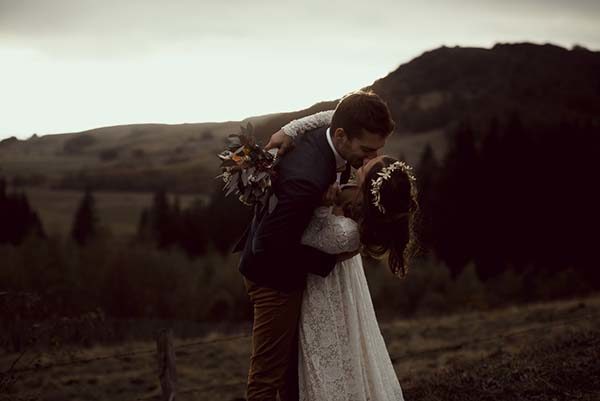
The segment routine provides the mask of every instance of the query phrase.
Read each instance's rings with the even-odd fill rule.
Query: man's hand
[[[289,151],[294,148],[294,143],[293,138],[286,134],[285,134],[283,130],[279,130],[271,136],[269,141],[263,150],[267,151],[274,148],[278,149],[278,157],[282,156]]]
[[[351,258],[355,256],[360,252],[358,248],[356,251],[351,252],[347,252],[341,253],[336,255],[336,261],[337,263],[342,262]]]

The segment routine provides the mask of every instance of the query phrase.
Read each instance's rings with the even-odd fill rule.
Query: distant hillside
[[[600,53],[580,48],[569,50],[551,45],[524,44],[499,44],[490,49],[443,47],[427,52],[375,82],[369,87],[386,100],[397,123],[398,132],[387,145],[386,152],[405,156],[409,162],[416,163],[424,146],[430,142],[439,158],[444,152],[446,136],[456,122],[468,118],[475,124],[487,123],[492,116],[502,118],[512,113],[519,113],[524,122],[543,122],[554,124],[563,119],[580,120],[600,124]],[[240,122],[184,124],[177,125],[143,124],[107,127],[76,133],[36,136],[24,141],[9,139],[0,142],[0,173],[19,185],[67,189],[80,188],[86,183],[105,190],[149,191],[161,186],[180,192],[209,192],[218,164],[215,154],[222,149],[227,135],[238,131],[239,126],[250,121],[256,126],[259,139],[264,143],[272,132],[293,119],[319,111],[333,108],[338,100],[330,100],[300,111],[252,117]]]
[[[239,129],[240,122],[168,125],[164,124],[139,124],[100,128],[77,133],[46,135],[24,141],[6,141],[0,144],[0,173],[10,177],[25,185],[39,185],[62,188],[77,188],[88,179],[97,189],[134,190],[151,190],[158,186],[171,184],[182,191],[200,191],[199,182],[206,183],[206,179],[215,175],[211,157],[223,147],[223,138]]]

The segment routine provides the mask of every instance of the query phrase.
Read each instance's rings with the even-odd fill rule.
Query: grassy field
[[[142,210],[151,206],[154,193],[147,192],[132,192],[100,191],[93,194],[100,223],[114,235],[118,237],[135,235],[137,227]],[[77,208],[83,196],[83,192],[74,190],[53,190],[42,188],[27,188],[25,191],[32,206],[39,214],[43,224],[48,233],[53,234],[68,235],[70,231]],[[181,207],[185,208],[196,199],[200,198],[206,202],[206,198],[199,195],[187,195],[181,194],[179,198]],[[172,194],[169,199],[173,200]]]
[[[99,219],[104,228],[117,237],[126,237],[135,234],[142,209],[151,206],[153,192],[136,192],[96,190],[94,194]],[[64,236],[69,234],[77,207],[83,195],[82,190],[51,189],[46,186],[26,186],[22,187],[32,206],[38,213],[47,232]],[[187,164],[163,165],[157,170],[174,177],[183,182],[193,182],[196,174],[198,182],[205,183],[205,194],[195,193],[179,195],[181,208],[185,208],[198,197],[205,199],[212,189],[214,178],[219,172],[215,155],[222,145],[217,145],[217,148],[204,152],[201,156],[195,155],[193,161]],[[52,158],[36,157],[30,156],[12,160],[3,156],[0,162],[0,177],[3,170],[10,176],[13,169],[23,175],[41,173],[57,177],[66,172],[75,172],[86,156],[73,156],[69,158],[54,156]],[[439,157],[445,151],[444,131],[433,131],[413,136],[408,135],[399,140],[391,140],[386,148],[386,153],[398,156],[401,154],[407,157],[410,162],[416,165],[421,151],[427,143],[431,144]],[[123,175],[132,174],[130,169],[124,168]],[[204,170],[196,165],[198,160],[204,160],[200,165]],[[100,171],[100,167],[95,166],[90,171]],[[115,169],[110,174],[117,174]]]
[[[492,311],[447,316],[385,322],[380,325],[407,400],[599,400],[600,394],[600,295],[583,299],[535,304]],[[157,399],[160,391],[154,342],[132,342],[118,346],[94,346],[81,350],[68,350],[74,358],[100,358],[107,355],[146,351],[116,358],[99,359],[85,364],[70,365],[21,374],[11,392],[4,399],[32,396],[42,400],[126,400]],[[232,400],[243,396],[250,346],[247,329],[240,329],[240,338],[207,344],[190,344],[215,339],[224,335],[217,332],[201,338],[175,338],[175,342],[180,394],[177,400]],[[0,359],[1,369],[5,371],[16,355],[4,355]],[[58,362],[57,358],[42,354],[41,365]]]

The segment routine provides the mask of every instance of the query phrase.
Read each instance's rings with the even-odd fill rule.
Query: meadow
[[[485,311],[381,321],[381,329],[405,395],[405,400],[596,400],[600,398],[600,308],[600,295],[582,298],[509,307]],[[61,400],[159,400],[160,388],[157,370],[156,345],[151,339],[111,345],[95,344],[85,348],[64,347],[60,352],[41,352],[38,361],[42,368],[18,374],[16,383],[0,399]],[[201,337],[181,337],[175,329],[175,345],[179,391],[178,400],[236,400],[243,396],[250,347],[249,326],[241,323],[237,329],[224,332],[218,329]],[[18,355],[4,353],[0,359],[0,369],[6,370]],[[96,359],[87,363],[69,364],[70,359]],[[27,366],[25,356],[16,368]],[[63,362],[68,364],[50,368],[43,367]]]
[[[142,210],[151,206],[154,193],[148,192],[97,191],[93,193],[98,220],[106,233],[118,238],[130,237],[135,235]],[[25,191],[32,206],[39,214],[49,234],[64,236],[68,236],[73,222],[75,212],[83,196],[83,191],[75,190],[54,190],[45,188],[27,187]],[[206,196],[198,195],[182,194],[178,196],[180,204],[183,208],[187,208],[190,204],[197,200],[206,201]],[[170,196],[171,201],[175,198]]]
[[[405,280],[394,280],[383,263],[365,259],[366,276],[383,333],[407,400],[600,400],[600,283],[594,236],[599,200],[594,190],[599,131],[598,53],[578,47],[569,50],[550,45],[499,44],[490,49],[441,48],[426,53],[370,86],[387,101],[398,126],[383,152],[408,160],[417,170],[423,216],[420,239],[426,257],[415,262]],[[16,376],[0,375],[0,400],[121,400],[160,399],[154,333],[163,326],[174,330],[181,400],[234,400],[243,396],[250,347],[249,328],[251,309],[237,267],[237,257],[228,251],[247,222],[219,192],[217,153],[224,149],[226,137],[251,121],[261,142],[293,118],[334,107],[337,101],[320,103],[302,111],[253,117],[242,121],[199,124],[141,124],[100,128],[88,131],[0,141],[0,197],[8,207],[0,210],[10,222],[0,226],[0,373],[18,359]],[[71,227],[85,187],[92,188],[94,209],[85,220],[92,242],[70,238]],[[61,329],[51,334],[34,334],[56,322]],[[45,236],[31,216],[38,212]],[[168,202],[156,194],[161,189],[168,190]],[[28,303],[28,297],[37,298],[35,308]],[[10,304],[9,295],[22,301]],[[179,207],[172,206],[177,192]]]

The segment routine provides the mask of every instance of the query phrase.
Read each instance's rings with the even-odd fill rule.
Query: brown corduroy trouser
[[[265,287],[261,287],[245,278],[246,289],[254,308],[254,319],[252,341],[252,350],[246,395],[248,401],[275,401],[278,393],[280,401],[298,401],[298,325],[302,296],[302,290],[288,293]]]

